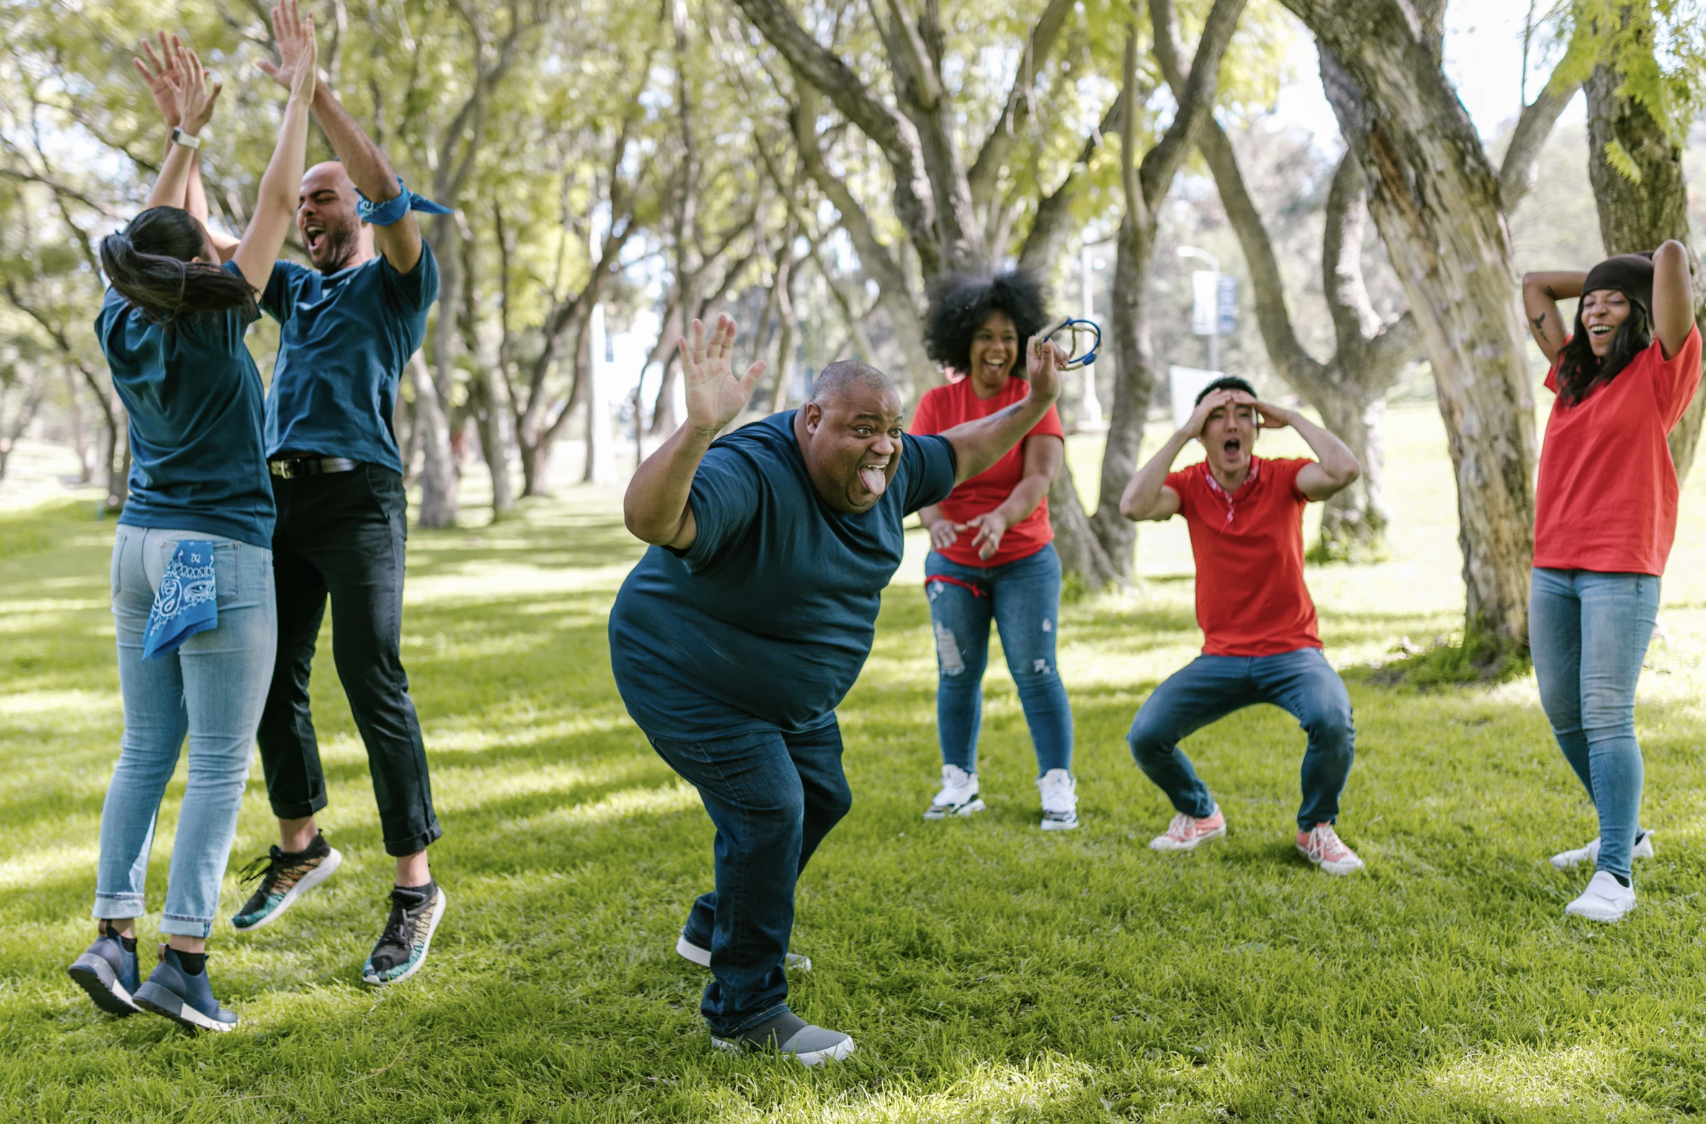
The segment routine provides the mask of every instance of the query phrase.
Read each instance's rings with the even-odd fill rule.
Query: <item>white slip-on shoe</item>
[[[968,815],[984,810],[987,805],[978,797],[979,785],[977,775],[952,764],[944,764],[941,773],[942,787],[923,815],[926,820],[934,820]]]
[[[1596,837],[1581,848],[1564,851],[1551,857],[1551,865],[1560,870],[1565,870],[1584,863],[1597,863],[1600,846],[1600,837]],[[1632,859],[1650,858],[1654,856],[1651,831],[1645,831],[1636,842],[1632,851]]]
[[[1074,777],[1065,769],[1050,769],[1035,781],[1040,793],[1043,816],[1040,826],[1044,831],[1072,830],[1078,827],[1077,802]]]
[[[1636,895],[1631,886],[1624,886],[1608,871],[1597,871],[1582,894],[1566,906],[1565,914],[1600,922],[1618,922],[1636,906]]]

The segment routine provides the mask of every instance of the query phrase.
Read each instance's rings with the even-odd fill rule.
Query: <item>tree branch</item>
[[[1215,0],[1204,26],[1191,67],[1177,93],[1178,108],[1170,125],[1156,145],[1145,155],[1138,177],[1146,204],[1152,207],[1164,196],[1204,121],[1211,115],[1218,88],[1218,72],[1226,48],[1235,30],[1246,0]],[[1153,49],[1160,60],[1165,53],[1173,54],[1171,65],[1176,72],[1180,66],[1180,55],[1175,36],[1173,0],[1149,0],[1153,26]]]
[[[973,204],[981,209],[986,206],[993,192],[1001,169],[1029,118],[1034,99],[1035,75],[1050,55],[1069,14],[1075,6],[1075,0],[1050,0],[1033,29],[1002,113],[992,127],[967,174]]]
[[[1557,70],[1536,99],[1522,110],[1498,172],[1501,199],[1506,215],[1512,213],[1522,198],[1532,189],[1537,178],[1540,153],[1558,118],[1578,88],[1570,85],[1559,86]]]

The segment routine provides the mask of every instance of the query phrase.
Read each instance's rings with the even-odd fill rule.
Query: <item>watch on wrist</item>
[[[202,140],[200,136],[187,132],[180,127],[174,126],[170,135],[170,142],[193,150],[201,148]]]

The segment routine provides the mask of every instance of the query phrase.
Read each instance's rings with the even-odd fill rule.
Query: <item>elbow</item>
[[[1653,261],[1655,269],[1674,267],[1679,264],[1686,272],[1688,268],[1688,253],[1683,244],[1676,240],[1667,240],[1653,253]]]
[[[1133,522],[1141,521],[1143,517],[1143,511],[1132,500],[1122,499],[1118,507],[1119,512],[1122,517]]]
[[[1353,457],[1346,460],[1339,473],[1339,481],[1341,486],[1348,486],[1361,478],[1362,474],[1361,466]]]

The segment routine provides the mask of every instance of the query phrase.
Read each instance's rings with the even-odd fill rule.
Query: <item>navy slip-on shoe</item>
[[[188,1029],[227,1032],[235,1028],[239,1020],[236,1014],[224,1008],[213,994],[207,970],[192,975],[183,968],[176,950],[162,945],[160,963],[135,993],[135,1002],[142,1009],[169,1019]]]
[[[103,934],[67,969],[71,978],[82,987],[100,1010],[122,1017],[139,1012],[133,997],[139,986],[139,970],[136,952],[125,950],[118,935],[103,926]]]

